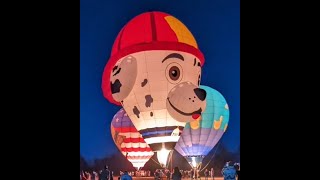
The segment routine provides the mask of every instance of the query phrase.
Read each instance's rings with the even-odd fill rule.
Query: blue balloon
[[[229,108],[227,103],[224,97],[216,90],[210,87],[201,85],[200,88],[204,89],[207,93],[206,100],[206,110],[202,114],[200,120],[197,120],[187,123],[185,127],[175,148],[180,154],[186,158],[188,162],[194,166],[198,166],[202,161],[205,156],[211,151],[221,138],[226,130],[229,120]]]

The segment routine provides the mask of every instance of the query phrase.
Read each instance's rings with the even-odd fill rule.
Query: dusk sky
[[[117,35],[125,24],[134,17],[146,11],[161,11],[169,14],[175,17],[185,24],[192,33],[195,38],[200,49],[205,57],[205,62],[202,73],[201,85],[209,86],[219,91],[225,98],[228,103],[230,111],[230,116],[228,128],[221,140],[226,145],[229,150],[236,151],[240,144],[240,0],[177,0],[173,1],[159,0],[114,0],[110,1],[102,0],[80,0],[80,154],[88,160],[96,158],[101,158],[110,155],[118,150],[112,139],[110,131],[110,124],[114,115],[121,107],[112,104],[103,97],[101,86],[102,73],[110,55],[112,46]]]

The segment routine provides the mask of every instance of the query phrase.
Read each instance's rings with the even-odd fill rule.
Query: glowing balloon
[[[137,170],[141,167],[143,167],[146,162],[152,157],[154,153],[144,140],[141,135],[136,129],[129,118],[126,113],[123,109],[120,109],[114,117],[111,123],[111,133],[114,141],[118,148],[121,152],[133,165]]]
[[[166,159],[167,151],[173,150],[186,123],[200,118],[202,113],[205,109],[206,92],[199,88],[201,73],[201,68],[204,63],[204,57],[199,49],[195,39],[186,26],[173,16],[162,12],[147,12],[137,16],[130,21],[122,28],[115,41],[112,48],[111,56],[103,72],[102,87],[104,96],[112,103],[119,105],[121,104],[137,129],[142,135],[144,139],[153,151],[158,151],[158,157],[161,159]]]
[[[202,113],[202,119],[191,122],[186,125],[177,144],[176,144],[175,148],[181,155],[185,157],[190,164],[194,167],[199,166],[205,156],[210,152],[220,139],[226,130],[228,124],[229,118],[229,109],[226,101],[224,97],[217,91],[207,86],[199,86],[207,92],[206,104],[207,103],[205,112]]]

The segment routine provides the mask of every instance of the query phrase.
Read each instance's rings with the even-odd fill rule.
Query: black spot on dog
[[[150,116],[153,117],[153,112],[150,112]]]
[[[121,69],[120,67],[115,73],[113,76],[118,75],[116,74],[120,73]]]
[[[147,79],[143,79],[145,80],[141,83],[141,87],[143,87],[147,84],[148,80]]]
[[[201,66],[201,65],[199,61],[197,65],[200,66]]]
[[[112,71],[113,72],[119,67],[117,66],[115,66]]]
[[[151,95],[146,95],[145,98],[146,100],[145,105],[146,107],[150,107],[152,102],[153,102],[153,97],[152,99]]]
[[[123,85],[121,83],[117,78],[114,83],[110,82],[111,86],[111,90],[112,94],[120,92],[120,87]]]
[[[200,76],[199,74],[198,81],[198,86],[200,86]]]
[[[140,117],[139,116],[140,112],[136,106],[134,106],[133,112],[139,119]]]
[[[196,58],[194,58],[194,67],[196,64]]]

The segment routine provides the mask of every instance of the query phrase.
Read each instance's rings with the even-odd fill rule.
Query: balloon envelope
[[[144,140],[141,135],[134,126],[124,110],[120,109],[115,115],[111,123],[111,133],[114,141],[118,148],[125,157],[132,163],[134,167],[138,169],[141,167],[143,167],[146,162],[152,157],[154,153],[148,145]]]
[[[136,128],[142,135],[146,143],[150,146],[153,151],[156,151],[164,157],[158,158],[165,160],[169,150],[173,150],[186,123],[198,118],[205,109],[205,91],[199,89],[201,74],[201,69],[205,61],[204,57],[198,46],[196,41],[192,34],[182,22],[176,18],[166,13],[160,12],[146,12],[135,17],[126,24],[119,33],[113,45],[111,55],[104,70],[102,80],[102,88],[104,97],[114,104],[122,105]]]
[[[229,109],[226,101],[224,97],[216,90],[207,86],[202,86],[201,84],[200,88],[204,89],[207,93],[206,103],[206,109],[202,115],[202,119],[198,121],[194,121],[187,123],[175,148],[179,153],[187,159],[190,164],[197,164],[201,163],[202,159],[210,152],[220,139],[224,133],[227,127],[229,119]]]

